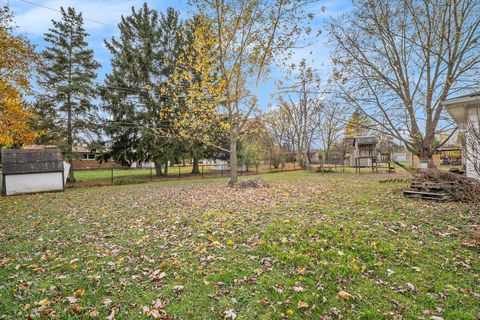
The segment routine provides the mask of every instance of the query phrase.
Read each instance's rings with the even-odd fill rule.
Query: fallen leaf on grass
[[[149,279],[152,280],[159,280],[165,278],[167,274],[164,272],[160,270],[162,269],[156,269],[150,276],[149,274]]]
[[[75,296],[81,297],[82,296],[85,294],[85,291],[81,289],[80,289],[78,290],[77,290],[73,292]]]
[[[227,319],[236,319],[237,316],[233,309],[229,309],[224,311],[224,318]]]
[[[296,270],[296,272],[302,274],[305,272],[305,267],[299,266],[301,267],[297,267]]]
[[[407,286],[409,291],[414,292],[416,290],[414,285],[411,283],[407,283]]]
[[[106,318],[106,320],[115,320],[115,315],[116,311],[115,308],[112,308],[111,312]]]
[[[161,299],[159,298],[155,300],[153,304],[153,308],[157,309],[161,309],[165,308],[165,302]]]
[[[110,298],[106,297],[105,296],[102,300],[103,304],[105,307],[105,308],[109,309],[112,306],[113,302]]]
[[[336,295],[340,298],[344,300],[349,300],[353,299],[353,295],[352,295],[347,292],[342,290],[343,291],[341,291]]]
[[[41,300],[37,302],[36,301],[36,305],[41,306],[41,307],[46,306],[50,304],[50,302],[48,298],[46,298]]]
[[[302,308],[309,308],[309,304],[307,302],[303,301],[298,301],[297,306],[297,308],[301,309]]]
[[[72,304],[67,307],[67,311],[70,312],[77,314],[83,312],[86,308],[79,305],[75,303],[73,304]]]
[[[181,292],[184,288],[185,287],[181,285],[177,285],[173,287],[173,290],[176,294],[177,293]]]

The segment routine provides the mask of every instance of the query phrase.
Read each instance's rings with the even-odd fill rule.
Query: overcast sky
[[[8,4],[14,11],[16,24],[19,32],[27,36],[41,50],[44,46],[43,34],[50,28],[52,19],[60,20],[60,13],[51,9],[58,10],[61,6],[66,7],[71,6],[82,12],[85,20],[85,28],[90,35],[89,39],[90,47],[94,50],[96,59],[103,65],[98,72],[99,81],[103,79],[104,75],[110,71],[110,55],[104,45],[103,39],[109,39],[118,33],[117,25],[120,20],[121,15],[130,15],[132,5],[139,8],[145,1],[137,0],[41,0],[0,0],[0,4]],[[292,61],[293,63],[305,57],[323,75],[325,82],[330,70],[330,55],[326,40],[327,36],[324,31],[316,43],[311,46],[297,51]],[[311,9],[318,15],[313,24],[314,31],[324,30],[324,22],[331,16],[335,16],[348,10],[351,5],[350,0],[326,0]],[[278,67],[273,69],[270,80],[264,83],[260,91],[260,107],[264,110],[272,100],[270,96],[275,92],[274,80],[284,78],[285,71]],[[180,11],[183,19],[187,18],[192,14],[186,0],[157,0],[155,1],[147,1],[150,7],[162,11],[170,6]],[[326,10],[322,13],[320,9],[323,5]]]

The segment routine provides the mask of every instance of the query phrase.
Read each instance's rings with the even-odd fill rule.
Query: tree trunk
[[[168,176],[168,172],[169,164],[168,159],[165,163],[164,167],[164,171],[163,175],[166,177]]]
[[[433,155],[430,153],[432,152],[422,152],[417,156],[419,159],[420,163],[423,162],[428,162],[428,168],[435,169],[436,167],[433,161]]]
[[[331,148],[327,147],[325,150],[324,154],[326,162],[327,161],[329,160],[329,149]]]
[[[304,153],[303,157],[305,158],[304,165],[302,166],[307,167],[311,164],[311,162],[310,151],[308,150]]]
[[[67,181],[74,184],[75,180],[73,166],[73,158],[72,160],[73,152],[73,135],[72,120],[72,116],[71,99],[70,94],[68,94],[67,99],[67,142],[69,150],[69,154],[70,160],[69,159],[70,167]]]
[[[67,92],[67,97],[67,142],[69,150],[70,164],[70,168],[67,181],[71,183],[75,182],[72,157],[73,155],[73,136],[72,113],[72,109],[71,92]],[[70,44],[68,48],[69,53],[68,68],[68,81],[67,83],[70,87],[72,76],[72,48],[71,44],[73,36],[71,28],[70,31]]]
[[[68,175],[67,181],[71,183],[74,183],[75,181],[73,166],[73,161],[71,160],[69,161],[70,167]]]
[[[194,157],[193,160],[192,174],[200,174],[199,165],[199,161],[197,157]]]
[[[161,176],[162,174],[162,163],[158,161],[155,161],[155,168],[156,176]]]
[[[234,186],[237,182],[238,178],[237,167],[237,139],[236,135],[231,135],[230,144],[230,179],[228,185],[230,186]]]

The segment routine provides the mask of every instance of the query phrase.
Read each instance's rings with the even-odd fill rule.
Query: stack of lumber
[[[405,197],[417,198],[422,199],[428,200],[443,201],[447,201],[451,200],[451,196],[448,191],[450,186],[453,187],[450,183],[441,183],[429,181],[413,180],[411,184],[409,189],[404,191],[403,193]]]
[[[456,173],[441,171],[434,169],[413,169],[405,168],[415,179],[412,183],[411,189],[404,192],[405,196],[413,197],[413,196],[424,199],[443,201],[447,200],[471,203],[476,205],[480,205],[480,182],[476,180]]]

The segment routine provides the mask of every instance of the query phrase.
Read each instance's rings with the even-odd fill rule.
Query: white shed
[[[479,119],[480,121],[480,93],[474,93],[476,94],[467,95],[454,98],[444,101],[443,104],[445,108],[460,129],[464,130],[465,136],[465,150],[463,151],[466,175],[473,178],[480,180],[480,128]]]
[[[64,168],[61,151],[58,149],[5,149],[1,151],[2,165],[3,165],[2,174],[2,194],[9,195],[28,193],[49,192],[56,191],[63,191],[65,183],[64,176]]]

